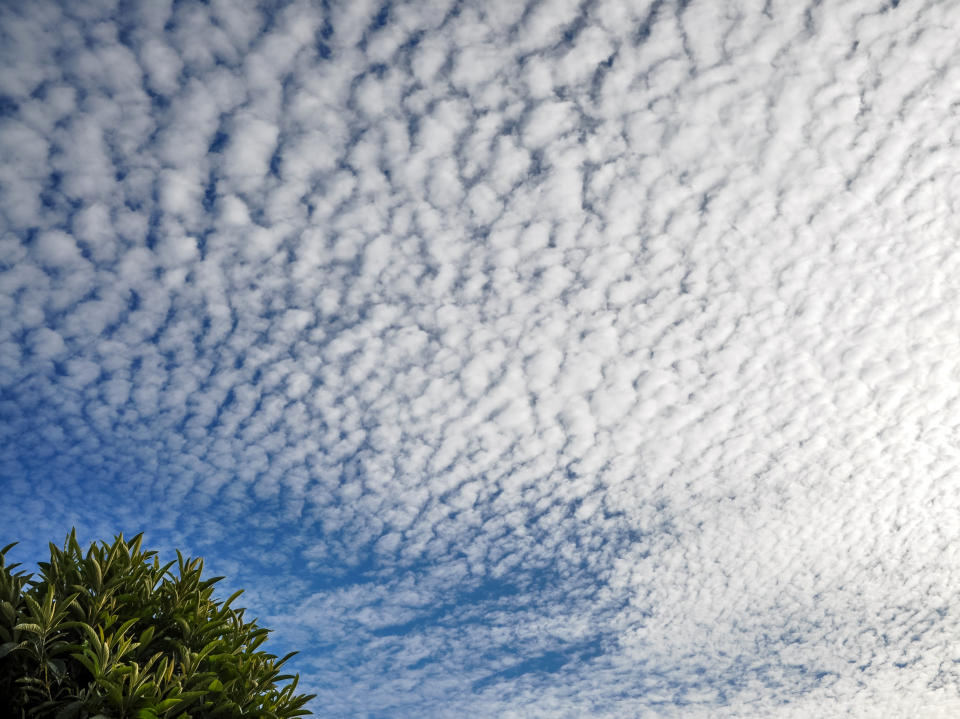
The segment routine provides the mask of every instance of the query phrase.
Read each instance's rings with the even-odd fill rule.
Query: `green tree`
[[[13,544],[0,550],[0,709],[5,717],[65,719],[199,719],[246,716],[267,719],[284,719],[312,714],[303,707],[314,695],[295,694],[299,675],[281,675],[281,667],[295,652],[281,658],[260,649],[270,631],[244,619],[244,610],[230,607],[242,590],[221,601],[213,599],[213,587],[222,577],[202,578],[203,560],[186,558],[178,551],[176,561],[161,565],[155,552],[141,550],[142,533],[128,542],[119,534],[111,544],[94,542],[84,554],[72,530],[61,550],[50,544],[50,562],[41,562],[39,576],[16,571],[18,564],[6,565],[5,556]]]

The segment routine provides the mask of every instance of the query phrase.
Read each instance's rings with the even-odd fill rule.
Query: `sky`
[[[406,717],[795,718],[956,716],[960,710],[960,172],[959,3],[939,0],[268,0],[34,0],[0,3],[0,494],[4,507],[0,543],[20,541],[10,560],[35,563],[75,525],[82,543],[145,531],[145,547],[200,556],[273,632],[273,648],[301,650],[292,662],[318,716],[402,719]]]

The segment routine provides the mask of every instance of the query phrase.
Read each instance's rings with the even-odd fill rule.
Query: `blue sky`
[[[653,0],[181,1],[40,0],[0,5],[0,488],[6,508],[0,542],[21,540],[13,559],[32,563],[75,525],[84,541],[146,531],[148,547],[203,556],[274,633],[275,647],[301,649],[295,663],[321,717],[939,717],[959,712],[960,452],[960,297],[956,157],[960,4],[937,2],[741,2]]]

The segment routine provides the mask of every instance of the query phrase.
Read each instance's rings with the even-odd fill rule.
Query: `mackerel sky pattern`
[[[146,530],[148,546],[200,555],[274,632],[275,647],[301,649],[294,663],[320,717],[952,717],[960,710],[960,170],[960,3],[928,0],[534,0],[298,1],[35,0],[0,4],[0,490],[5,508],[0,543],[21,540],[11,558],[32,563],[75,524],[83,542]]]

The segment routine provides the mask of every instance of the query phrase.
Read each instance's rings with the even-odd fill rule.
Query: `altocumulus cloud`
[[[0,454],[5,531],[34,554],[74,523],[88,537],[147,529],[150,543],[197,552],[249,591],[247,603],[291,646],[321,715],[387,717],[938,717],[960,712],[960,445],[960,269],[957,161],[960,5],[950,2],[639,0],[341,2],[35,1],[0,8]]]

